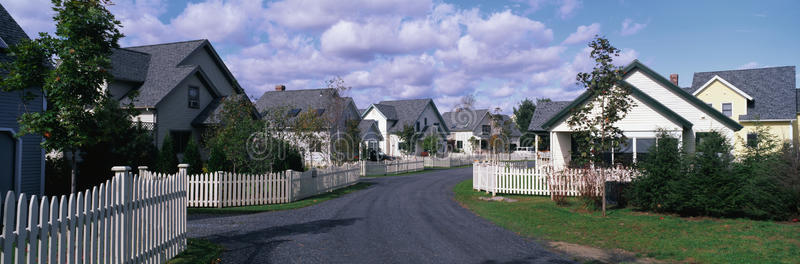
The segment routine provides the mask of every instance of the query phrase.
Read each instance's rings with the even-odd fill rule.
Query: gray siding
[[[41,136],[37,135],[27,135],[22,137],[22,151],[20,174],[21,180],[14,179],[14,185],[19,187],[19,191],[31,194],[41,194],[42,190],[43,164],[44,155],[40,144],[42,140]],[[19,126],[16,119],[25,112],[37,112],[42,110],[43,106],[41,95],[23,104],[19,92],[0,92],[0,128],[9,128],[19,133]]]
[[[193,131],[193,136],[197,138],[200,136],[198,131],[191,124],[195,117],[211,102],[213,98],[208,86],[203,82],[196,73],[182,82],[167,95],[157,106],[156,118],[158,125],[158,146],[160,147],[163,142],[164,137],[172,130],[189,130]],[[199,103],[199,108],[188,108],[188,86],[195,86],[199,87],[200,94]]]
[[[218,64],[211,54],[208,47],[204,47],[196,50],[181,63],[183,65],[199,65],[200,67],[210,80],[211,82],[222,96],[227,96],[234,93],[233,80],[229,80],[221,67],[225,67],[223,64]]]

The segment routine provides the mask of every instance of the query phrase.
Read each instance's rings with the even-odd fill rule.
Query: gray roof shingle
[[[448,128],[452,131],[473,131],[485,116],[489,113],[489,109],[459,109],[455,111],[447,112],[443,113],[442,116]]]
[[[111,61],[112,67],[111,72],[115,80],[142,83],[146,81],[147,74],[149,66],[150,56],[149,54],[127,49],[122,48],[118,49],[115,49],[111,57]]]
[[[376,131],[377,129],[377,121],[375,120],[362,119],[359,123],[358,126],[359,132],[360,130],[360,135],[362,139],[369,135],[374,134],[374,132],[370,131],[373,126],[376,126]],[[377,135],[381,137],[382,139],[382,135]]]
[[[540,126],[543,124],[565,108],[572,102],[570,101],[554,101],[550,102],[544,102],[538,103],[531,120],[528,130],[531,131],[537,131],[535,132],[547,131]]]
[[[318,109],[325,109],[324,114],[330,117],[334,114],[342,114],[348,104],[353,101],[351,97],[339,97],[339,93],[336,89],[328,88],[320,89],[307,89],[276,91],[267,91],[256,101],[255,106],[259,113],[264,117],[271,116],[266,112],[278,109],[282,110],[300,109],[300,113],[308,111],[315,111]],[[341,109],[335,109],[342,105]]]
[[[800,115],[800,88],[796,88],[796,101],[797,113],[799,113]]]
[[[390,101],[382,101],[375,105],[390,120],[397,120],[388,129],[387,133],[392,133],[400,131],[403,129],[404,125],[412,125],[422,113],[428,104],[432,103],[432,99],[429,98],[425,99],[396,100]],[[384,112],[385,109],[389,112]],[[391,106],[389,107],[383,107],[385,106]]]
[[[694,73],[691,91],[692,93],[697,90],[703,85],[717,75],[742,91],[753,97],[752,103],[748,103],[746,115],[740,115],[738,120],[752,120],[791,119],[796,118],[797,108],[795,71],[795,66],[785,66],[781,67],[775,67],[752,69],[708,72],[700,72]]]
[[[0,7],[0,36],[7,45],[11,46],[15,45],[24,39],[28,39],[27,35],[22,28],[18,25],[14,19],[6,10],[1,4]],[[0,52],[0,62],[9,62],[13,59],[5,52]],[[0,74],[5,74],[8,72],[6,70],[0,68]]]

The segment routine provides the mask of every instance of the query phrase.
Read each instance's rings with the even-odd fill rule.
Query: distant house
[[[797,145],[797,109],[796,72],[794,66],[776,67],[694,73],[692,86],[685,89],[704,102],[741,124],[744,128],[736,133],[733,142],[738,153],[748,144],[752,144],[756,141],[758,136],[754,131],[757,124],[767,127],[769,131],[780,139]],[[673,75],[676,80],[678,75]]]
[[[224,98],[234,95],[246,99],[244,92],[208,40],[187,41],[143,46],[128,47],[115,50],[112,56],[112,72],[114,79],[107,88],[112,96],[125,104],[130,102],[129,95],[138,94],[132,101],[134,106],[142,113],[133,119],[139,121],[154,131],[156,143],[160,147],[165,136],[169,134],[175,142],[178,153],[182,153],[191,137],[198,139],[204,132],[206,128],[214,122],[211,113],[218,112]]]
[[[21,92],[0,92],[0,193],[4,194],[10,190],[32,194],[44,194],[44,186],[45,153],[41,147],[42,137],[38,135],[26,135],[22,137],[15,136],[19,131],[18,119],[23,113],[43,111],[46,107],[46,103],[41,94],[41,89],[29,89],[36,97],[24,103]],[[0,4],[0,62],[8,62],[14,59],[7,54],[9,47],[15,45],[24,39],[29,39],[26,34],[6,10]],[[8,73],[5,69],[0,69],[0,76]]]
[[[446,112],[442,114],[447,127],[450,131],[448,138],[448,143],[452,149],[471,154],[478,153],[489,150],[489,143],[492,134],[500,134],[498,126],[506,126],[510,134],[508,138],[501,138],[504,144],[508,144],[512,152],[519,144],[521,133],[508,115],[501,115],[502,120],[497,120],[497,122],[492,122],[492,115],[488,109],[459,109],[451,112]],[[473,148],[472,143],[473,137],[476,145]]]
[[[611,153],[603,153],[603,157],[614,163],[629,164],[646,157],[649,148],[656,143],[656,136],[659,131],[668,131],[681,139],[684,148],[693,153],[697,141],[702,139],[704,132],[717,131],[730,140],[734,139],[734,133],[742,129],[742,125],[692,95],[636,60],[624,68],[623,79],[617,85],[627,85],[632,91],[631,96],[636,106],[631,109],[625,118],[616,123],[628,139],[623,146]],[[576,151],[573,135],[574,131],[567,125],[566,120],[574,108],[587,103],[591,96],[588,91],[566,105],[558,102],[552,103],[552,107],[537,108],[529,129],[536,133],[548,132],[552,156],[551,161],[554,167],[563,167],[569,164]],[[551,117],[542,120],[547,114]]]
[[[439,149],[440,153],[447,153],[446,137],[451,132],[447,127],[444,119],[436,107],[432,99],[415,99],[411,100],[405,100],[383,101],[369,106],[360,117],[366,120],[376,120],[381,133],[385,137],[379,143],[381,151],[385,154],[391,156],[398,156],[404,153],[400,149],[401,138],[396,134],[403,130],[405,126],[409,126],[413,127],[416,133],[415,152],[410,154],[419,155],[422,151],[422,142],[425,136],[430,135],[434,135],[440,138],[442,143]]]
[[[306,113],[310,113],[322,117],[324,122],[324,131],[320,131],[321,138],[338,138],[337,135],[344,136],[347,132],[349,122],[357,122],[358,127],[362,138],[357,140],[375,141],[382,137],[377,134],[370,123],[361,123],[359,112],[352,98],[340,96],[338,91],[332,88],[314,89],[286,90],[286,86],[278,85],[274,91],[267,91],[256,101],[255,106],[263,118],[271,118],[277,116],[286,116],[289,121]],[[330,145],[310,146],[304,146],[302,142],[294,142],[304,148],[310,147],[315,156],[315,161],[330,158],[323,153],[331,153]]]

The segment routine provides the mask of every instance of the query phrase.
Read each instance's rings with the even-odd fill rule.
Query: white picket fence
[[[288,170],[283,172],[264,174],[238,174],[226,172],[217,172],[192,175],[188,175],[188,207],[227,207],[287,203],[347,186],[357,183],[359,179],[361,168],[359,164],[346,164],[339,167],[332,166],[324,169],[314,169],[304,172],[300,172]]]
[[[404,173],[424,170],[424,163],[422,159],[418,158],[409,159],[388,161],[380,161],[376,162],[368,161],[361,161],[361,176],[365,176],[386,175]]]
[[[3,203],[3,218],[0,242],[2,263],[164,263],[185,249],[186,245],[186,165],[182,164],[178,173],[173,175],[156,174],[140,177],[131,173],[129,167],[114,167],[115,177],[90,190],[59,197],[40,197],[8,192]]]
[[[423,157],[425,167],[431,167],[448,168],[461,166],[468,165],[472,164],[475,160],[468,156],[466,157],[447,157],[443,158],[431,157]]]
[[[538,195],[550,195],[554,193],[567,196],[578,196],[581,188],[589,180],[602,181],[601,177],[585,178],[589,175],[598,175],[602,170],[607,176],[607,181],[629,181],[638,174],[635,170],[622,168],[608,169],[593,169],[588,175],[586,169],[567,169],[555,171],[550,166],[537,166],[533,167],[515,166],[511,163],[495,162],[478,162],[473,165],[473,189],[490,193],[494,195],[498,193],[507,194]],[[601,186],[599,181],[594,186]]]

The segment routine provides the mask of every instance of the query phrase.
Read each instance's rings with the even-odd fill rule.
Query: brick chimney
[[[276,85],[275,87],[275,91],[284,91],[286,90],[286,86],[284,85]]]
[[[679,86],[678,83],[679,79],[679,75],[674,73],[672,74],[670,74],[670,83],[671,81],[674,85]]]

